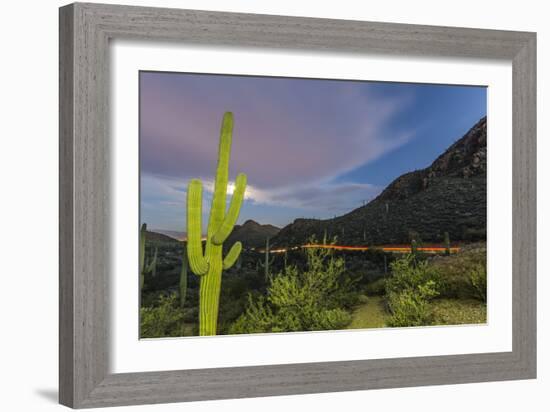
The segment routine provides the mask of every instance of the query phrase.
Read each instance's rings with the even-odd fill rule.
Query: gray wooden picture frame
[[[62,404],[76,408],[282,395],[536,378],[536,37],[534,33],[261,15],[76,3],[60,8],[60,274],[59,397]],[[133,39],[270,48],[435,56],[466,58],[491,58],[512,61],[513,72],[513,350],[509,352],[244,367],[115,374],[109,373],[108,321],[109,199],[109,43],[110,39]]]

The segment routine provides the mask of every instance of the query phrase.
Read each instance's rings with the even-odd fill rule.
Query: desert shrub
[[[372,296],[380,296],[385,294],[386,290],[386,279],[384,278],[380,278],[376,280],[367,284],[365,288],[365,291],[367,295]]]
[[[336,309],[323,310],[313,315],[313,321],[311,330],[333,330],[345,328],[351,321],[351,315],[346,311],[337,307]]]
[[[141,307],[152,307],[157,306],[159,302],[159,298],[164,295],[164,293],[160,291],[156,291],[152,292],[146,292],[142,293],[141,298]]]
[[[387,322],[388,326],[392,327],[423,326],[432,324],[433,319],[430,307],[429,299],[439,295],[433,281],[430,281],[426,284],[421,286],[416,290],[408,289],[398,293],[393,292],[388,294],[388,303],[391,313],[391,315]]]
[[[487,275],[486,266],[480,264],[476,264],[469,272],[468,279],[470,287],[472,297],[483,302],[487,302]]]
[[[486,268],[486,249],[483,247],[476,247],[469,250],[462,251],[454,255],[439,258],[434,260],[433,264],[437,269],[441,276],[441,287],[440,289],[441,297],[465,299],[477,299],[486,303],[486,285],[487,281]]]
[[[190,308],[186,308],[184,312],[183,313],[183,318],[184,322],[189,323],[198,323],[199,311],[198,305]]]
[[[230,327],[239,316],[244,312],[247,302],[246,295],[239,299],[230,299],[223,295],[220,301],[220,310],[218,322],[218,334],[222,335],[228,333]]]
[[[354,300],[348,296],[353,293],[354,281],[345,275],[343,258],[335,258],[329,249],[308,249],[306,253],[307,261],[306,267],[303,271],[294,266],[287,267],[284,272],[271,278],[268,285],[266,296],[250,297],[244,314],[237,319],[230,328],[229,333],[281,332],[338,329],[344,328],[351,321],[351,317],[344,307]]]
[[[386,280],[386,293],[394,292],[398,293],[408,289],[415,289],[431,281],[439,285],[441,281],[440,275],[438,270],[430,265],[428,261],[419,261],[412,254],[408,254],[394,261],[391,266],[392,276]]]
[[[142,338],[152,338],[176,336],[183,336],[183,313],[179,307],[179,300],[176,293],[166,296],[160,295],[158,305],[153,307],[142,307],[140,310],[140,334]]]
[[[392,276],[386,282],[386,292],[388,305],[391,315],[387,322],[388,326],[395,327],[428,325],[432,323],[432,315],[430,309],[430,300],[439,295],[440,280],[439,273],[431,267],[427,261],[418,262],[411,253],[392,263]]]
[[[255,333],[267,331],[273,331],[274,315],[270,307],[266,302],[264,296],[260,296],[256,299],[253,298],[251,293],[248,297],[248,304],[244,314],[239,317],[231,326],[228,333],[232,334]]]

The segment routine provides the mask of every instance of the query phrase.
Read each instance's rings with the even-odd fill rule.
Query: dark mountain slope
[[[326,230],[329,237],[338,236],[338,243],[351,245],[370,244],[408,243],[414,232],[423,242],[442,242],[444,232],[449,232],[452,241],[463,241],[484,239],[486,235],[486,149],[487,131],[486,118],[483,118],[468,131],[466,135],[452,145],[427,168],[407,173],[394,180],[378,197],[366,205],[342,216],[327,220],[299,219],[283,228],[272,242],[276,245],[292,245],[305,244],[312,234],[321,239]]]
[[[272,225],[266,224],[262,225],[252,220],[248,220],[242,225],[235,225],[234,229],[225,244],[230,245],[237,241],[241,241],[244,248],[259,247],[265,245],[266,238],[271,238],[275,236],[279,233],[280,229]]]
[[[146,231],[146,241],[151,242],[174,242],[178,243],[180,241],[165,234],[154,231]]]

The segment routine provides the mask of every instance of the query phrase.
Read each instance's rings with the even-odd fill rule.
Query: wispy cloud
[[[245,204],[250,208],[267,206],[271,208],[287,209],[312,218],[326,218],[345,213],[366,203],[379,194],[382,188],[366,183],[336,183],[329,181],[319,181],[312,185],[303,185],[283,187],[267,190],[248,185],[245,194]],[[142,185],[142,212],[145,221],[148,214],[153,213],[158,213],[160,208],[166,213],[166,217],[172,219],[170,223],[166,221],[162,227],[185,230],[186,190],[187,182],[177,179],[143,174],[141,179]],[[214,188],[214,180],[203,180],[203,224],[206,225]],[[234,181],[228,183],[227,202],[229,203],[234,186]],[[274,220],[262,223],[280,223]],[[241,222],[251,217],[243,216]],[[291,220],[299,216],[288,216]]]
[[[369,84],[358,83],[269,79],[251,79],[212,77],[206,81],[196,77],[179,76],[179,80],[168,84],[154,77],[142,83],[142,170],[152,174],[170,177],[212,177],[216,162],[219,125],[224,111],[231,110],[236,114],[231,166],[233,172],[247,172],[251,184],[262,189],[286,187],[290,184],[305,184],[339,175],[371,161],[404,144],[414,136],[413,131],[391,131],[386,128],[393,116],[410,104],[410,96],[388,97],[375,96]]]

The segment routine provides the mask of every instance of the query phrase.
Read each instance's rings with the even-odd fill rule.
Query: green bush
[[[365,288],[365,293],[370,296],[381,296],[385,294],[386,292],[386,279],[384,278],[380,278],[376,280],[367,284]]]
[[[441,276],[441,287],[440,289],[441,297],[465,299],[476,299],[486,303],[486,285],[487,281],[486,268],[486,251],[485,247],[478,247],[441,258],[435,259],[433,265],[439,272]]]
[[[483,302],[487,302],[487,275],[486,266],[480,264],[476,264],[471,270],[470,268],[468,279],[470,287],[472,297]]]
[[[283,273],[269,279],[266,297],[260,296],[254,300],[250,295],[249,300],[245,313],[238,318],[230,328],[229,333],[285,332],[296,331],[328,330],[344,328],[351,320],[351,316],[344,308],[353,300],[349,295],[357,296],[352,289],[355,282],[345,275],[344,262],[343,258],[335,258],[329,249],[306,249],[307,263],[306,268],[302,271],[293,266],[287,267]]]
[[[159,296],[158,305],[154,307],[142,307],[140,310],[140,336],[143,338],[153,338],[164,337],[183,336],[183,313],[179,307],[179,300],[176,293],[166,296]]]
[[[187,323],[198,323],[199,311],[199,310],[198,306],[193,306],[193,307],[185,309],[183,317],[183,321]]]
[[[420,261],[411,254],[408,254],[403,257],[394,261],[391,265],[392,274],[393,275],[386,280],[386,293],[395,292],[399,293],[400,292],[409,289],[415,289],[425,284],[430,281],[433,281],[438,287],[441,280],[440,275],[437,269],[429,265],[428,261]]]
[[[414,255],[410,254],[392,263],[392,276],[386,282],[386,291],[388,307],[390,311],[391,315],[387,322],[388,326],[394,327],[430,325],[433,321],[430,306],[430,300],[439,295],[440,280],[439,273],[425,261],[420,262],[415,259]]]
[[[430,282],[416,290],[408,289],[398,293],[393,293],[388,294],[388,303],[391,313],[391,315],[387,322],[388,326],[393,327],[420,326],[430,325],[433,321],[429,300],[438,294],[434,284],[431,280]]]

